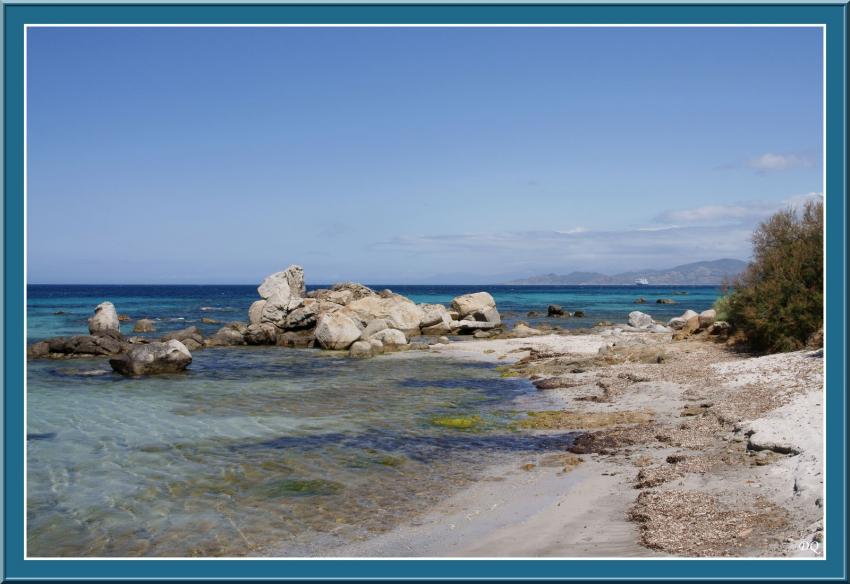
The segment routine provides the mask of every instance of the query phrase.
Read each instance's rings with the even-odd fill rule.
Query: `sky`
[[[28,282],[32,283],[255,283],[295,262],[305,267],[308,284],[350,280],[378,283],[495,283],[536,274],[579,270],[609,273],[723,258],[749,259],[752,228],[774,211],[822,195],[822,45],[820,28],[35,28],[28,32]]]

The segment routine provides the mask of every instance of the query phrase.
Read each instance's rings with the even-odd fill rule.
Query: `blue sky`
[[[748,259],[751,228],[772,211],[821,193],[822,59],[820,29],[521,29],[250,28],[246,29],[30,29],[28,51],[28,278],[31,283],[251,283],[294,262],[304,266],[310,283],[350,280],[393,283],[444,282],[490,283],[540,273],[591,270],[609,273],[725,257]]]

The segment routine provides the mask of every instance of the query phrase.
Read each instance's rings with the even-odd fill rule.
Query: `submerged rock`
[[[547,316],[552,317],[564,316],[567,314],[564,310],[560,305],[550,304],[547,309]]]
[[[179,341],[171,340],[166,342],[159,342],[134,346],[125,353],[113,358],[109,362],[115,372],[130,376],[181,372],[192,362],[191,352]]]
[[[133,332],[155,332],[155,322],[150,319],[140,319],[134,324]]]

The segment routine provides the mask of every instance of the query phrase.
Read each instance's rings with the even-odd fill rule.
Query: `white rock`
[[[345,311],[352,312],[366,323],[375,319],[384,319],[390,327],[401,330],[405,333],[417,333],[423,316],[423,309],[408,299],[400,296],[395,296],[384,298],[377,296],[368,296],[351,302],[345,307]]]
[[[354,320],[345,314],[339,311],[337,312],[320,314],[316,325],[315,334],[316,340],[320,346],[326,349],[339,350],[343,350],[347,349],[356,341],[361,338],[361,329]]]
[[[372,356],[372,346],[369,341],[360,340],[353,343],[350,348],[349,355],[354,358],[367,358]]]
[[[363,333],[364,338],[370,337],[376,333],[383,330],[387,329],[389,327],[385,319],[374,319],[369,321],[364,330]]]
[[[133,346],[126,353],[110,359],[110,366],[116,371],[124,375],[139,375],[163,373],[174,373],[184,370],[192,361],[191,354],[184,344],[176,340],[170,340],[166,342],[157,342]]]
[[[113,304],[107,301],[96,306],[93,316],[88,319],[88,326],[90,334],[94,335],[105,333],[120,333],[120,324],[116,310]]]
[[[534,336],[544,334],[543,332],[537,329],[528,326],[522,323],[519,323],[514,327],[513,332],[516,334],[523,336]]]
[[[423,309],[423,316],[419,326],[423,328],[436,325],[442,322],[450,322],[451,318],[446,307],[441,304],[423,304],[419,306]]]
[[[405,336],[400,330],[393,329],[384,329],[373,334],[371,338],[380,341],[385,346],[395,346],[408,344],[407,338]]]
[[[267,301],[262,299],[254,302],[249,309],[249,324],[260,324],[263,311]]]
[[[291,265],[285,270],[271,275],[266,278],[258,288],[258,292],[261,297],[268,300],[279,288],[285,286],[289,294],[301,297],[305,295],[306,291],[303,268],[297,265]]]
[[[452,308],[457,311],[462,321],[464,317],[477,312],[482,312],[488,309],[497,307],[495,301],[490,293],[484,292],[477,292],[456,297],[452,302]]]
[[[286,317],[289,312],[290,303],[293,299],[288,283],[284,280],[279,282],[277,287],[274,291],[268,298],[262,310],[260,322],[270,323],[276,326],[283,327]]]
[[[649,315],[639,311],[632,311],[629,315],[628,322],[630,326],[637,328],[647,328],[651,327],[654,323],[653,319]]]
[[[708,309],[699,314],[699,322],[700,328],[706,328],[712,324],[713,324],[716,318],[716,311],[712,309]]]

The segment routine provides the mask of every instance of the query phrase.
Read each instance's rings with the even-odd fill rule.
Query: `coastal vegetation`
[[[807,202],[801,210],[787,209],[776,213],[758,227],[753,236],[753,261],[742,274],[731,282],[732,291],[721,303],[721,310],[728,304],[728,319],[745,338],[748,345],[754,350],[768,352],[781,352],[801,349],[816,338],[823,327],[823,201]]]

